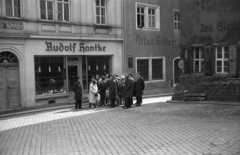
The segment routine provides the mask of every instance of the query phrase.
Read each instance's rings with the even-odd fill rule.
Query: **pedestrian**
[[[134,96],[136,92],[135,91],[135,81],[131,73],[129,73],[129,76],[131,81],[133,85],[133,96]],[[133,97],[131,97],[130,100],[131,105],[133,105]]]
[[[77,81],[75,82],[73,86],[73,90],[75,94],[75,97],[74,97],[76,101],[75,104],[75,110],[82,109],[82,95],[83,93],[82,80],[80,77],[77,77]]]
[[[98,92],[97,81],[93,79],[92,82],[89,87],[89,102],[91,105],[90,109],[91,108],[95,108],[96,107]]]
[[[114,80],[114,76],[111,75],[110,78],[109,93],[109,97],[111,101],[111,103],[109,107],[111,108],[115,108],[115,104],[117,93],[117,84],[115,78]]]
[[[123,108],[125,109],[127,108],[131,108],[131,105],[133,94],[134,83],[131,79],[130,75],[127,75],[125,81],[125,104]]]
[[[145,87],[144,79],[141,77],[139,72],[137,73],[136,74],[136,85],[135,89],[136,93],[136,100],[137,100],[135,105],[137,106],[141,106],[142,102],[142,99],[143,91]]]
[[[104,106],[105,105],[105,101],[106,89],[106,84],[104,76],[102,76],[99,81],[98,86],[98,88],[100,96],[100,106]]]
[[[125,101],[125,88],[124,90],[125,86],[125,76],[122,75],[120,80],[119,83],[119,93],[120,105],[124,104],[122,105],[124,105]]]

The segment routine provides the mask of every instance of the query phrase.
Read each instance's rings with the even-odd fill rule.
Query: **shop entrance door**
[[[74,91],[72,89],[74,84],[77,80],[78,74],[78,66],[68,66],[68,78],[69,84],[68,82],[69,91]]]

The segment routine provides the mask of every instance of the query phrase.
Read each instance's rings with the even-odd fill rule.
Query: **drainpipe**
[[[126,49],[125,42],[126,38],[125,25],[126,18],[125,13],[125,0],[120,1],[122,2],[122,11],[121,9],[122,13],[122,26],[123,40],[122,47],[123,45],[122,50],[123,48],[122,57],[123,57],[122,62],[123,66],[122,64],[123,75],[125,75],[126,71]]]

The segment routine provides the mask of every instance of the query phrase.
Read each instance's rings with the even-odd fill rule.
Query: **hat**
[[[125,75],[124,77],[122,74],[121,79],[125,79]]]

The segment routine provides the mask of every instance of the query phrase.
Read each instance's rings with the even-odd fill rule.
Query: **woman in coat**
[[[74,97],[76,101],[75,104],[75,110],[82,109],[82,94],[83,92],[82,81],[80,77],[76,78],[78,79],[77,82],[74,83],[73,90],[75,94],[75,97]]]
[[[92,106],[92,109],[94,107],[95,109],[97,101],[97,96],[95,95],[99,93],[98,92],[97,81],[96,80],[92,80],[92,82],[89,87],[89,102]]]

